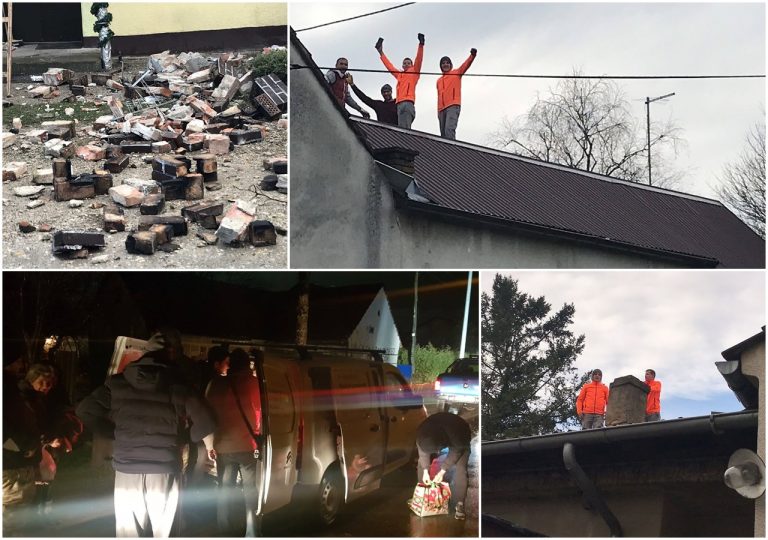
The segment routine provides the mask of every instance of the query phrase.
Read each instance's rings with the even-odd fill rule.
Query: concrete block
[[[17,136],[15,134],[7,132],[3,132],[2,135],[2,148],[6,148],[16,143]]]
[[[42,168],[40,169],[36,169],[33,173],[33,181],[35,184],[46,185],[52,185],[54,176],[53,175],[53,168]]]
[[[54,157],[69,158],[73,156],[75,151],[75,147],[73,142],[60,139],[52,139],[44,143],[45,155]]]
[[[145,196],[147,195],[161,193],[160,184],[154,180],[138,178],[128,178],[123,180],[123,185],[128,185],[137,189],[142,192]]]
[[[55,120],[51,121],[45,121],[40,124],[42,128],[50,132],[53,130],[57,133],[66,133],[66,134],[57,138],[70,139],[76,137],[76,123],[72,120]],[[65,132],[59,130],[66,128]]]
[[[44,84],[51,86],[59,86],[71,81],[74,75],[73,71],[63,68],[50,68],[42,75]]]
[[[214,101],[229,101],[235,96],[241,84],[239,79],[231,75],[224,75],[218,87],[213,92],[211,96]]]
[[[45,186],[21,186],[13,188],[14,195],[21,197],[28,197],[40,194],[45,190]]]

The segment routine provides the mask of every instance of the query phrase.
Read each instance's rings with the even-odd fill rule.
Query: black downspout
[[[574,481],[581,490],[591,507],[598,512],[609,528],[612,537],[623,537],[623,532],[620,523],[611,511],[593,483],[586,474],[576,460],[575,449],[573,443],[567,442],[563,447],[563,459],[565,467]]]

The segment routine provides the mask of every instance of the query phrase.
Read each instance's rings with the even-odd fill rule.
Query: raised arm
[[[473,63],[477,53],[476,49],[472,48],[469,56],[464,62],[457,70],[459,75],[463,75]]]
[[[421,71],[423,59],[424,45],[424,34],[418,34],[419,44],[417,50],[417,52],[414,63],[414,70],[418,73],[422,72]]]
[[[366,105],[369,107],[374,108],[374,100],[369,97],[361,90],[354,84],[352,84],[351,87],[356,96]]]

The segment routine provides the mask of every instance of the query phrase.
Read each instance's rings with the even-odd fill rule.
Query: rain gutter
[[[712,433],[719,435],[732,431],[756,428],[758,424],[758,412],[753,410],[734,413],[712,414],[705,416],[619,426],[588,430],[486,442],[482,443],[482,453],[483,459],[494,456],[504,456],[550,449],[561,449],[566,442],[581,446],[601,444],[610,444],[620,441],[645,440],[652,438],[660,438],[683,435]]]

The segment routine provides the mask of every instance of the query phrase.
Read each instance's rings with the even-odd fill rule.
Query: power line
[[[553,75],[531,74],[488,74],[466,73],[462,77],[520,78],[549,79],[604,79],[627,80],[668,79],[732,79],[755,78],[765,78],[765,75],[753,74],[721,75]],[[358,72],[367,73],[390,73],[385,69],[366,69],[356,68],[347,70],[352,73]],[[312,69],[312,66],[301,65],[297,64],[291,64],[291,70],[308,69]],[[440,76],[445,75],[441,72],[423,72],[411,72],[415,74]],[[335,67],[317,67],[321,70],[328,70],[335,69]]]
[[[415,2],[411,2],[402,4],[392,7],[368,13],[343,19],[321,24],[314,26],[301,29],[295,31],[296,33],[315,29],[339,23],[353,20],[385,12],[415,4]]]

